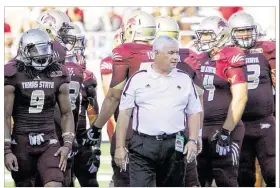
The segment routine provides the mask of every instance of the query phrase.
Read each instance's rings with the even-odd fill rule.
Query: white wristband
[[[199,132],[198,136],[201,137],[202,137],[202,127],[199,131]]]

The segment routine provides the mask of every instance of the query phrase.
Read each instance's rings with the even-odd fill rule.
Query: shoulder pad
[[[189,56],[187,57],[183,60],[184,62],[185,63],[189,65],[193,70],[197,70],[199,66],[199,61],[201,57],[198,56],[200,55],[196,54],[196,52],[189,50]]]
[[[9,61],[8,63],[4,65],[4,76],[6,77],[10,77],[14,76],[17,72],[17,68],[15,66],[16,62],[14,61]]]
[[[68,69],[64,65],[60,64],[60,70],[59,71],[55,71],[51,72],[50,77],[68,77],[69,75]]]
[[[105,58],[101,61],[100,67],[101,73],[102,74],[108,74],[112,73],[112,58],[113,57],[109,56]]]
[[[130,44],[129,43],[125,43],[123,44],[122,44],[113,49],[112,53],[112,57],[113,61],[122,61],[129,58],[131,54],[131,49],[132,49]]]
[[[276,47],[276,43],[271,41],[263,41],[261,46],[263,49],[263,51],[269,53],[275,51]]]
[[[85,70],[84,73],[84,81],[92,79],[96,80],[96,78],[93,73],[94,72],[88,71],[90,70]]]
[[[112,56],[107,56],[106,58],[102,59],[101,64],[105,62],[110,63],[112,63]]]
[[[245,61],[244,52],[241,48],[237,47],[225,47],[225,48],[217,54],[220,55],[220,60],[222,60],[226,59],[229,66],[243,66],[241,65],[245,64],[244,59]]]
[[[58,62],[58,63],[62,63],[63,64],[65,60],[66,56],[66,48],[63,46],[58,42],[54,40],[52,41],[53,49],[53,56],[54,60]]]
[[[62,76],[69,76],[69,72],[66,66],[62,65],[61,66]]]
[[[225,58],[228,58],[234,56],[238,54],[244,54],[244,52],[241,48],[233,46],[227,46],[223,48],[218,54],[220,55],[224,55]]]

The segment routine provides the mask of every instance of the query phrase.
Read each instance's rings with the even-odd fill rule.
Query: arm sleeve
[[[190,115],[201,112],[202,110],[202,109],[199,97],[198,96],[198,92],[197,94],[196,88],[193,82],[193,81],[190,80],[189,83],[190,85],[189,89],[190,87],[190,92],[188,98],[188,103],[185,109],[185,113],[188,115]]]
[[[246,65],[243,51],[237,48],[232,48],[232,50],[230,54],[230,56],[227,60],[227,62],[223,72],[224,72],[224,75],[228,82],[232,85],[246,82],[247,81],[246,74]]]
[[[247,81],[246,79],[245,66],[240,66],[242,67],[237,67],[235,68],[233,67],[226,70],[225,75],[229,83],[232,85],[246,82]]]

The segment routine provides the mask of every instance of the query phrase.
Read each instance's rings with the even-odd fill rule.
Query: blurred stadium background
[[[17,53],[18,42],[22,32],[32,28],[36,28],[36,20],[40,13],[48,9],[58,9],[66,12],[72,21],[79,25],[85,34],[87,47],[85,52],[86,56],[88,69],[94,73],[97,79],[98,85],[97,92],[100,107],[104,98],[100,73],[100,64],[101,60],[111,54],[114,33],[119,27],[122,22],[122,16],[128,11],[138,9],[143,10],[155,16],[170,16],[174,18],[178,21],[180,28],[180,43],[181,47],[191,47],[195,35],[194,30],[203,18],[209,16],[218,15],[227,19],[235,12],[243,10],[251,14],[254,18],[259,27],[260,34],[264,35],[267,28],[275,26],[276,18],[276,9],[273,7],[5,7],[5,20],[4,24],[5,40],[5,64]],[[111,162],[107,132],[105,126],[102,137],[103,141],[102,147],[101,166],[98,173],[98,180],[101,187],[108,187],[112,175]],[[14,187],[12,178],[9,173],[5,168],[5,187]],[[80,185],[76,181],[76,186]]]

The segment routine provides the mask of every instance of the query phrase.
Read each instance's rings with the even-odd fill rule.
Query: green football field
[[[101,164],[98,173],[97,177],[99,184],[100,187],[108,187],[110,181],[112,176],[111,160],[110,151],[110,144],[108,143],[102,143],[101,148],[102,153],[101,158]],[[13,179],[12,178],[10,172],[5,169],[5,187],[14,187]],[[80,186],[77,180],[75,182],[75,186],[77,187],[81,187]]]

